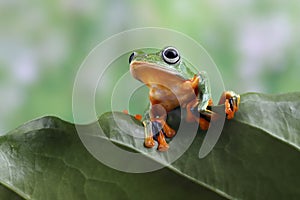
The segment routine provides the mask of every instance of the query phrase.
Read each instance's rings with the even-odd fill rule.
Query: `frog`
[[[142,121],[144,128],[144,146],[147,148],[153,148],[157,140],[157,151],[167,151],[169,148],[166,138],[171,138],[175,136],[176,132],[167,122],[168,113],[178,108],[186,110],[185,119],[188,122],[195,122],[199,124],[200,129],[207,130],[210,125],[210,121],[216,113],[212,111],[213,102],[210,87],[209,77],[205,71],[200,71],[182,57],[178,50],[172,46],[168,46],[162,49],[154,51],[150,53],[142,50],[132,52],[129,57],[129,69],[132,77],[146,85],[149,89],[149,108],[144,115]],[[218,105],[224,105],[224,111],[228,120],[232,119],[239,108],[240,99],[240,95],[232,91],[225,91],[222,93]]]

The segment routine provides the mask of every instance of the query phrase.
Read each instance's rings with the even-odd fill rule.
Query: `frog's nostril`
[[[135,56],[136,56],[136,52],[133,52],[129,57],[129,65]]]

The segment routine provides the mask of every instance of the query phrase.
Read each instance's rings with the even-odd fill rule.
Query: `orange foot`
[[[232,119],[234,116],[235,112],[237,112],[239,108],[240,98],[241,97],[237,94],[231,91],[228,91],[224,92],[220,100],[220,102],[221,104],[223,100],[225,105],[225,112],[227,116],[227,119]],[[221,99],[223,98],[224,100]]]
[[[146,139],[145,137],[145,142],[144,143],[145,147],[150,148],[154,147],[155,143],[155,142],[153,138],[154,137],[147,137]]]
[[[154,147],[155,146],[155,142],[154,139],[155,137],[158,143],[158,148],[156,148],[160,151],[164,151],[168,150],[169,146],[165,139],[165,136],[169,137],[173,137],[174,136],[176,132],[166,124],[167,123],[159,119],[156,119],[152,121],[148,120],[143,121],[143,122],[145,129],[145,139],[144,143],[145,147],[150,148]]]
[[[161,151],[167,151],[169,148],[169,146],[166,141],[163,133],[162,132],[161,130],[160,132],[157,139],[159,144],[158,146],[158,150]]]
[[[199,125],[201,129],[206,131],[207,130],[208,130],[210,123],[210,122],[203,118],[199,118]]]

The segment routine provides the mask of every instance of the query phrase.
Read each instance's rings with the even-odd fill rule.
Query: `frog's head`
[[[173,47],[167,47],[162,50],[157,52],[150,53],[146,53],[141,51],[134,52],[129,56],[130,71],[133,77],[141,81],[146,84],[153,82],[165,83],[166,81],[171,82],[175,81],[177,82],[184,81],[194,76],[197,72],[189,63],[182,59],[177,49]]]

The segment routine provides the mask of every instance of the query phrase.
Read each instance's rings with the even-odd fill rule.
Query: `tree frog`
[[[158,151],[165,151],[170,147],[166,141],[165,137],[173,137],[176,132],[166,123],[166,119],[169,112],[179,107],[186,110],[186,121],[199,123],[200,129],[207,130],[209,127],[210,119],[214,113],[210,110],[213,103],[211,96],[208,77],[205,71],[200,72],[181,57],[178,51],[175,47],[169,46],[160,51],[151,53],[147,53],[140,51],[132,53],[129,58],[130,70],[132,76],[146,85],[149,89],[149,96],[150,106],[149,111],[144,115],[143,122],[145,129],[145,138],[144,143],[145,147],[150,148],[155,146],[155,139],[158,141]],[[221,96],[219,104],[225,104],[225,111],[227,119],[232,119],[239,108],[240,96],[232,91],[225,91]]]

